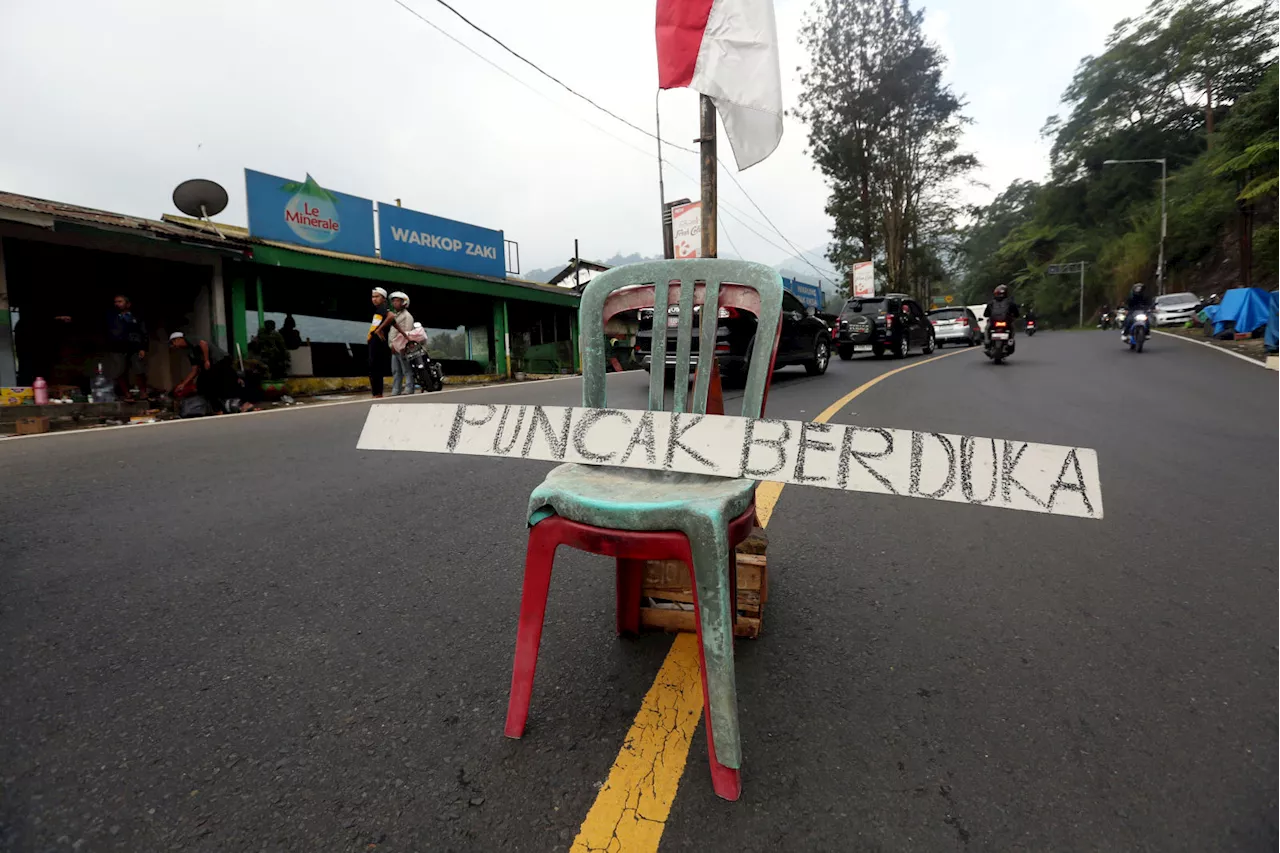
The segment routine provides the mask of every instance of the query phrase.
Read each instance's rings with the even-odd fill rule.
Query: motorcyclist
[[[1008,330],[1012,341],[1013,327],[1011,321],[1019,317],[1020,313],[1019,307],[1010,295],[1008,285],[1001,284],[994,289],[993,297],[987,304],[984,311],[984,318],[1009,321]],[[987,341],[990,341],[992,323],[988,322],[986,332]]]
[[[1126,313],[1124,331],[1126,337],[1131,330],[1134,318],[1138,312],[1145,312],[1150,310],[1151,302],[1145,291],[1144,283],[1138,282],[1133,285],[1131,292],[1126,301]]]

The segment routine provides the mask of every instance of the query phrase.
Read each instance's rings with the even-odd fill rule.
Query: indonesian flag
[[[657,52],[660,89],[687,87],[713,98],[740,171],[756,164],[772,154],[781,140],[783,111],[777,35],[772,0],[657,0]]]

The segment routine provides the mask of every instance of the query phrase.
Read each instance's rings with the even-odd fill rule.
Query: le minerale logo
[[[283,191],[294,193],[284,208],[284,215],[287,226],[300,238],[312,244],[323,244],[332,241],[337,235],[341,226],[337,209],[337,196],[323,188],[308,174],[304,183],[289,182],[280,187]]]

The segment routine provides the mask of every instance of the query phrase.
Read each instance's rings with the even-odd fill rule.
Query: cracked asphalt
[[[548,463],[355,451],[368,403],[0,442],[0,849],[8,851],[565,851],[575,838],[672,643],[671,637],[614,638],[612,567],[605,560],[562,550],[556,565],[528,731],[521,742],[502,737],[523,559],[525,503]],[[1183,342],[1157,338],[1141,356],[1126,352],[1112,333],[1057,333],[1021,340],[1015,357],[998,368],[974,352],[912,369],[872,387],[832,421],[1089,446],[1098,450],[1107,518],[1097,521],[787,486],[770,521],[770,593],[761,639],[736,646],[744,763],[742,801],[732,805],[714,798],[699,725],[661,841],[661,851],[1274,850],[1277,844],[1277,375]],[[814,379],[793,368],[780,372],[769,400],[770,415],[804,420],[898,361],[858,358]],[[434,401],[577,403],[581,385],[575,379],[447,393]],[[611,376],[610,405],[643,407],[644,374]]]

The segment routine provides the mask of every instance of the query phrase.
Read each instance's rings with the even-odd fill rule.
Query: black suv
[[[782,325],[775,367],[801,363],[811,376],[825,373],[830,359],[831,341],[831,327],[789,292],[783,292]],[[716,357],[726,381],[745,381],[749,357],[755,344],[757,320],[751,313],[732,308],[721,307],[719,311],[715,349]],[[652,366],[653,309],[641,309],[636,337],[636,355],[648,372]],[[666,368],[674,371],[676,356],[676,318],[680,307],[673,305],[668,308]],[[693,366],[696,366],[699,349],[700,323],[695,319],[692,335]]]
[[[849,299],[839,315],[838,325],[837,348],[841,360],[850,360],[856,352],[870,352],[878,357],[889,351],[899,358],[905,357],[913,346],[919,347],[924,354],[931,354],[936,347],[933,329],[920,306],[906,294],[889,294],[882,296]]]

